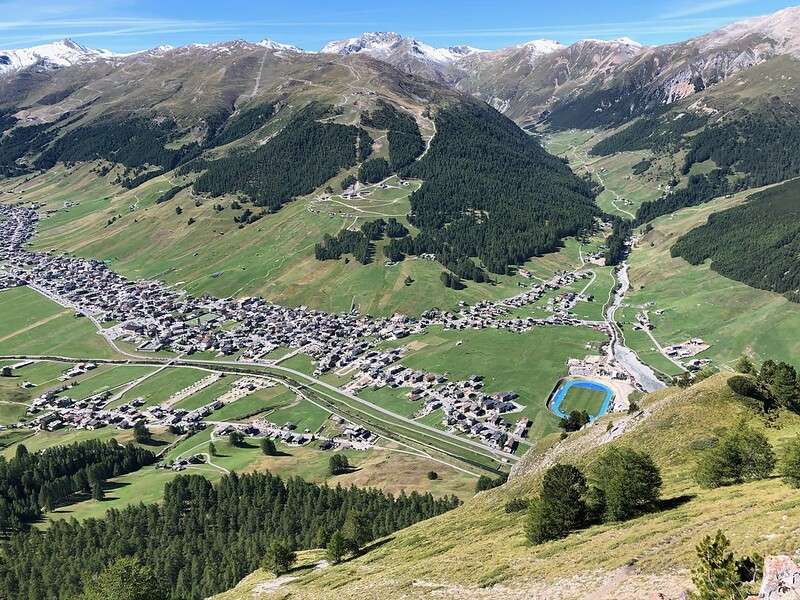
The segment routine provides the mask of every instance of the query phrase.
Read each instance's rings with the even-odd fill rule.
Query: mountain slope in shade
[[[47,44],[24,49],[0,50],[0,76],[16,71],[31,67],[38,66],[44,69],[71,66],[117,56],[109,51],[87,48],[69,39],[64,39],[59,41]]]
[[[641,45],[628,40],[611,41],[586,40],[567,46],[545,40],[544,39],[467,58],[457,64],[458,71],[451,71],[452,78],[457,88],[480,97],[523,125],[536,121],[547,112],[551,105],[570,93],[594,82],[611,76],[617,69],[631,60],[643,50]]]

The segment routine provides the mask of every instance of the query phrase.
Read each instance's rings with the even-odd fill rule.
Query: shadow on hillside
[[[660,512],[672,510],[685,504],[696,498],[696,494],[686,494],[670,498],[663,498],[657,501],[652,512]]]
[[[140,445],[148,447],[160,447],[165,446],[169,444],[167,441],[158,439],[152,439],[152,438],[146,441],[140,442]]]

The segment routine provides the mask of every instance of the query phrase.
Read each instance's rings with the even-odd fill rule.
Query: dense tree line
[[[800,110],[788,104],[776,103],[757,112],[748,113],[740,118],[728,120],[720,124],[708,127],[691,138],[682,171],[688,173],[693,164],[711,159],[721,168],[735,171],[745,176],[740,188],[755,187],[777,182],[800,175]]]
[[[643,203],[637,211],[635,223],[640,224],[685,207],[698,205],[714,198],[741,190],[777,182],[800,175],[800,111],[794,106],[775,100],[768,105],[755,110],[734,115],[720,123],[708,125],[706,116],[687,113],[677,117],[670,112],[644,116],[619,132],[599,142],[591,150],[591,154],[606,155],[616,152],[649,149],[657,153],[674,151],[680,147],[686,147],[686,155],[681,170],[684,175],[689,174],[694,164],[712,160],[718,167],[707,174],[696,174],[689,177],[687,187],[673,190],[659,199]],[[634,173],[643,171],[648,165],[643,162],[634,166]],[[684,134],[697,131],[687,139]]]
[[[131,117],[124,119],[107,119],[69,131],[54,141],[36,160],[35,167],[48,170],[58,162],[74,162],[104,159],[130,167],[155,166],[165,171],[173,169],[182,163],[200,155],[201,147],[197,142],[175,149],[166,148],[165,145],[172,140],[177,133],[176,124],[170,120],[164,120],[159,122],[138,117]]]
[[[434,254],[438,262],[451,271],[455,277],[474,281],[480,283],[491,280],[484,270],[471,259],[447,253],[447,250],[440,247],[437,240],[428,232],[424,231],[415,237],[408,235],[390,239],[389,243],[384,248],[384,254],[390,260],[397,262],[404,260],[407,255]],[[442,278],[443,283],[448,287],[446,279]]]
[[[364,162],[359,166],[357,177],[360,182],[369,184],[378,182],[388,177],[391,172],[388,162],[383,158],[375,158]]]
[[[155,204],[159,204],[167,202],[173,198],[184,189],[188,188],[192,184],[185,184],[172,187],[156,199]]]
[[[357,160],[356,151],[357,139],[364,131],[356,127],[332,123],[324,123],[317,121],[328,113],[329,107],[313,103],[298,112],[282,131],[252,152],[241,152],[214,161],[196,161],[191,165],[194,170],[206,169],[193,185],[196,191],[216,196],[240,193],[250,198],[254,205],[275,211],[292,198],[309,193],[334,176],[342,169],[355,165]]]
[[[640,175],[646,172],[652,165],[652,161],[648,159],[643,159],[631,166],[632,174],[635,175]]]
[[[779,408],[800,412],[800,381],[794,366],[782,361],[776,362],[771,359],[766,359],[758,370],[746,357],[742,357],[736,364],[735,369],[743,375],[737,375],[728,379],[728,386],[738,394],[756,401],[763,412],[768,413]]]
[[[24,445],[18,445],[15,457],[10,460],[0,457],[0,531],[25,530],[29,524],[42,516],[43,510],[49,510],[66,501],[75,493],[89,494],[94,488],[101,487],[104,480],[134,471],[155,461],[155,457],[152,452],[131,444],[121,446],[113,439],[105,443],[95,440],[50,448],[38,453],[29,453]]]
[[[211,139],[211,144],[215,146],[224,145],[241,138],[259,129],[267,123],[275,113],[274,105],[270,104],[262,104],[252,108],[244,110],[230,118],[225,122],[221,129],[217,130]]]
[[[389,146],[389,167],[392,172],[396,172],[414,161],[424,150],[424,143],[416,121],[414,117],[388,103],[381,101],[377,109],[368,114],[362,114],[362,124],[378,129],[387,130],[387,139]]]
[[[390,217],[386,223],[385,231],[387,236],[391,238],[402,238],[408,235],[409,232],[407,228],[394,217]]]
[[[478,257],[490,272],[505,273],[510,265],[521,264],[531,257],[557,248],[561,239],[592,227],[594,217],[599,214],[590,185],[574,175],[563,161],[551,155],[513,123],[486,105],[467,102],[441,109],[435,117],[437,131],[428,153],[402,171],[403,176],[422,179],[424,183],[411,197],[410,222],[424,232],[426,250],[450,260]]]
[[[0,585],[9,597],[29,600],[68,599],[81,592],[84,580],[119,558],[136,557],[169,591],[160,597],[171,600],[198,600],[234,586],[244,576],[259,567],[271,543],[278,539],[293,549],[325,547],[335,532],[350,533],[361,545],[419,521],[442,513],[460,504],[457,498],[435,499],[429,494],[389,495],[377,490],[320,486],[307,483],[298,478],[284,480],[268,473],[240,474],[225,475],[216,486],[201,476],[179,476],[165,485],[163,502],[108,511],[105,518],[54,522],[46,531],[13,535],[0,552]]]
[[[132,177],[125,177],[120,181],[121,186],[127,189],[133,189],[154,178],[164,174],[165,170],[158,168],[160,169],[154,169],[146,170]]]
[[[371,154],[374,141],[369,132],[364,129],[359,129],[358,144],[358,162],[364,162]]]
[[[682,208],[699,205],[717,197],[734,192],[742,187],[742,182],[734,184],[730,182],[728,177],[730,173],[724,169],[715,169],[707,174],[689,176],[686,188],[675,189],[659,199],[642,203],[637,211],[634,223],[638,225],[646,223],[660,216],[672,213]]]
[[[706,124],[708,116],[689,113],[683,113],[677,117],[669,113],[665,115],[661,114],[667,109],[662,109],[656,114],[651,114],[634,121],[622,130],[600,141],[591,148],[590,154],[594,155],[605,156],[619,152],[649,149],[655,152],[664,152],[682,144],[684,134],[698,129]],[[649,161],[644,169],[649,167]]]
[[[757,288],[783,293],[789,300],[800,302],[800,262],[797,258],[800,254],[800,181],[791,181],[752,195],[745,204],[711,215],[705,224],[690,231],[681,237],[671,249],[672,256],[679,256],[695,266],[711,259],[711,268],[719,274]]]
[[[447,271],[443,271],[440,275],[440,279],[445,288],[450,288],[456,290],[460,290],[465,288],[465,286],[458,275],[456,275]]]
[[[612,226],[612,232],[606,240],[605,265],[617,265],[623,262],[627,256],[629,249],[626,242],[631,232],[631,222],[614,216]]]
[[[16,162],[31,152],[38,151],[51,141],[54,135],[50,129],[51,124],[40,124],[14,128],[0,137],[0,175],[10,177],[27,173],[30,169]],[[16,118],[5,116],[0,121],[0,126],[9,127],[16,123]]]
[[[389,146],[389,167],[392,172],[396,172],[414,161],[424,150],[424,143],[416,121],[413,116],[381,100],[377,109],[368,114],[362,115],[362,124],[371,127],[387,131],[387,139]]]
[[[381,218],[376,220],[363,223],[358,231],[343,229],[335,236],[325,234],[322,242],[315,244],[315,257],[319,260],[335,260],[346,254],[352,254],[356,260],[363,264],[368,264],[374,256],[374,242],[383,239],[384,235],[400,235],[404,230],[407,235],[407,229],[394,218],[390,218],[388,223]]]

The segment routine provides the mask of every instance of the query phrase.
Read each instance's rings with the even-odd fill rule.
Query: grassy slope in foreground
[[[626,306],[617,316],[624,324],[625,339],[646,361],[654,354],[652,340],[631,330],[630,324],[641,306],[652,302],[649,311],[655,329],[651,332],[662,346],[684,341],[691,337],[701,337],[712,347],[698,356],[710,358],[719,364],[728,364],[745,351],[758,359],[793,360],[800,352],[800,305],[792,303],[779,294],[752,288],[744,284],[724,277],[711,270],[708,263],[692,266],[682,259],[670,257],[670,248],[684,233],[706,222],[710,214],[740,204],[750,192],[743,192],[731,198],[718,199],[698,207],[688,208],[652,221],[655,228],[641,239],[629,258],[632,291],[626,298]],[[666,309],[661,317],[654,314],[657,309]]]
[[[743,414],[769,437],[779,454],[784,443],[800,431],[800,416],[781,414],[778,427],[764,429],[760,419],[725,385],[726,376],[719,375],[687,390],[669,388],[647,397],[643,403],[647,416],[608,415],[546,453],[527,456],[527,473],[494,490],[480,494],[455,511],[398,532],[383,545],[357,559],[326,569],[298,573],[298,579],[263,598],[382,598],[480,598],[484,599],[561,598],[592,598],[639,599],[660,592],[672,598],[688,587],[696,543],[706,534],[725,529],[737,552],[756,550],[763,554],[795,551],[799,532],[800,496],[777,478],[714,490],[702,490],[689,478],[696,453],[721,427],[730,426]],[[613,442],[650,452],[663,471],[664,480],[663,499],[672,500],[665,509],[622,524],[605,524],[577,532],[564,539],[531,548],[523,535],[524,513],[505,514],[504,505],[510,498],[534,496],[544,468],[558,460],[588,466],[607,438],[606,427],[610,423],[627,424],[625,433]],[[253,586],[270,576],[254,574],[242,586],[221,596],[225,600],[246,600]]]

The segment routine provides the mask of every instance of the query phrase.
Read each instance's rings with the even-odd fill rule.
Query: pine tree
[[[133,429],[135,441],[140,444],[145,444],[151,442],[151,436],[150,432],[143,421],[137,421]]]
[[[587,488],[586,480],[582,472],[575,466],[562,464],[551,467],[545,474],[542,481],[542,491],[540,497],[531,502],[526,527],[527,538],[533,545],[567,536],[571,531],[586,525],[588,510],[584,498]]]
[[[267,571],[279,576],[287,572],[295,562],[296,558],[295,552],[291,549],[287,543],[279,540],[273,540],[267,549],[267,551],[262,561],[262,568]]]
[[[329,472],[332,476],[343,474],[348,472],[350,467],[349,462],[346,456],[342,454],[335,454],[329,458]]]
[[[326,548],[326,553],[327,559],[330,563],[335,564],[339,563],[347,552],[348,548],[347,542],[341,531],[335,531],[328,541]]]
[[[689,594],[692,600],[743,600],[748,596],[748,592],[742,584],[737,563],[732,552],[728,551],[730,543],[722,531],[718,530],[713,538],[708,535],[701,541],[696,550],[699,562],[692,572],[692,581],[698,591]]]
[[[786,363],[782,362],[776,365],[772,378],[770,388],[775,399],[780,406],[787,408],[792,408],[796,405],[798,398],[797,375],[794,367]]]
[[[261,441],[260,446],[263,454],[267,456],[277,456],[277,449],[275,443],[270,439],[265,437]]]
[[[92,499],[96,501],[102,501],[104,498],[104,492],[102,484],[99,480],[96,480],[91,483],[91,491]]]
[[[350,510],[347,514],[341,531],[348,544],[352,552],[356,552],[372,539],[369,521],[364,513],[354,510]]]
[[[780,473],[786,483],[794,488],[800,488],[800,434],[787,444],[780,466]]]
[[[118,600],[161,600],[165,597],[163,589],[159,581],[148,567],[143,566],[133,557],[118,559],[100,573],[96,580],[86,582],[84,593],[78,600],[107,600],[111,598]]]
[[[737,361],[734,365],[734,368],[737,372],[745,374],[755,374],[755,368],[751,360],[746,355],[742,355]]]
[[[658,500],[662,483],[659,469],[648,454],[627,448],[611,447],[602,454],[592,469],[592,485],[602,493],[593,497],[602,499],[603,507],[603,520],[608,521],[620,521],[628,519],[651,507]]]

